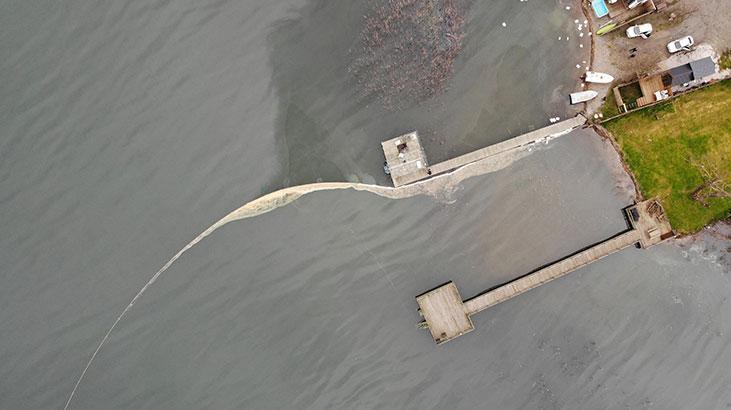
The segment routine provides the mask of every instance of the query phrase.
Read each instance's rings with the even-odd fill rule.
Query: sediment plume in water
[[[137,293],[109,328],[86,364],[67,400],[63,410],[68,409],[85,375],[98,354],[116,327],[152,284],[158,280],[164,272],[186,252],[214,232],[228,223],[261,215],[293,202],[305,195],[313,192],[350,189],[358,191],[365,191],[391,199],[403,199],[421,195],[428,195],[439,201],[454,202],[452,197],[460,182],[470,177],[482,175],[502,169],[528,154],[529,150],[521,149],[498,155],[466,165],[454,171],[419,182],[396,188],[369,184],[338,182],[308,184],[285,188],[260,197],[241,206],[220,219],[193,239],[168,260]]]

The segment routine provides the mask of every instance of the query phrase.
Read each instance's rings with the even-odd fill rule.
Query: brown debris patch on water
[[[360,97],[377,96],[387,109],[397,109],[421,102],[444,90],[446,84],[453,72],[453,64],[461,49],[464,36],[465,14],[468,7],[463,0],[400,0],[396,1],[381,1],[375,4],[371,13],[365,16],[358,46],[351,51],[351,63],[349,69],[358,84]]]

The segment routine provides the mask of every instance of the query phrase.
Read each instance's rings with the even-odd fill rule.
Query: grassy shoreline
[[[728,194],[731,189],[731,80],[726,80],[710,86],[684,95],[665,103],[634,112],[603,124],[611,133],[621,150],[621,154],[639,185],[639,189],[645,197],[660,197],[673,227],[681,234],[692,233],[715,221],[727,218],[731,215],[731,198]]]

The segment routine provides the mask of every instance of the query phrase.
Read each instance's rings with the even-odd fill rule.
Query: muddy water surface
[[[548,123],[548,117],[570,115],[564,95],[576,87],[577,38],[559,41],[579,17],[575,5],[551,1],[491,1],[466,4],[461,49],[443,89],[428,100],[391,111],[375,96],[362,95],[349,69],[366,18],[377,3],[316,1],[179,1],[171,2],[82,0],[56,1],[5,2],[0,18],[0,326],[0,408],[62,408],[78,376],[101,337],[128,302],[169,257],[227,212],[277,187],[320,179],[386,182],[378,141],[417,127],[434,162]],[[467,297],[613,234],[625,227],[619,209],[631,202],[606,146],[588,132],[576,132],[494,173],[466,181],[449,196],[391,200],[364,192],[344,191],[315,193],[264,215],[225,226],[185,254],[131,309],[89,370],[69,408],[513,408],[724,407],[729,401],[729,284],[727,263],[696,245],[679,250],[670,244],[644,252],[630,249],[475,317],[476,332],[440,348],[416,327],[415,294],[452,279]]]

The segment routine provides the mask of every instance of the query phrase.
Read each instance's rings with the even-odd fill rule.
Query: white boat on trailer
[[[614,79],[614,77],[608,74],[599,72],[586,71],[584,78],[585,82],[596,83],[601,83],[606,84],[611,83]]]
[[[571,104],[577,104],[583,102],[588,101],[594,98],[598,95],[598,92],[593,90],[586,91],[576,92],[570,94],[570,98]]]

